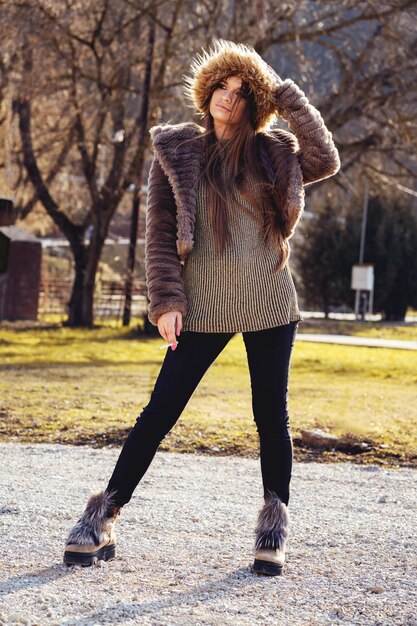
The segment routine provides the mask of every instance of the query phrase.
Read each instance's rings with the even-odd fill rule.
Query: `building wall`
[[[37,320],[38,312],[41,260],[42,251],[40,242],[24,241],[10,241],[7,268],[5,273],[1,275],[0,296],[0,318],[13,321],[26,319]]]

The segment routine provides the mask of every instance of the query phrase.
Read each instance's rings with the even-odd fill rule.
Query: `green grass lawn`
[[[4,441],[16,440],[24,442],[55,442],[98,445],[122,443],[142,408],[146,405],[165,353],[156,349],[164,340],[144,338],[135,331],[105,327],[88,330],[69,329],[57,326],[32,328],[9,325],[0,327],[0,439]],[[363,463],[378,462],[393,465],[414,465],[417,458],[417,352],[411,351],[296,342],[293,354],[290,382],[289,408],[296,460],[319,459],[323,461],[350,460]],[[177,451],[202,451],[212,454],[236,454],[256,456],[258,452],[257,434],[251,411],[250,384],[242,335],[236,335],[204,377],[179,421],[161,445],[161,449]],[[369,441],[370,451],[353,456],[330,450],[310,450],[300,444],[300,430],[319,428],[338,435],[350,435],[353,441]]]

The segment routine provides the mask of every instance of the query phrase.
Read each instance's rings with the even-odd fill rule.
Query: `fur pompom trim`
[[[113,520],[111,509],[114,504],[112,498],[116,492],[101,491],[91,495],[88,501],[84,512],[81,517],[70,531],[66,540],[66,544],[74,544],[86,546],[98,545],[110,537],[110,533]]]
[[[289,533],[289,513],[287,507],[276,494],[272,494],[267,500],[259,512],[257,525],[255,531],[256,535],[255,546],[256,550],[262,549],[281,550],[285,548],[285,544]]]
[[[233,75],[241,77],[243,81],[247,82],[254,97],[257,111],[255,121],[255,131],[268,130],[276,119],[276,107],[274,93],[277,87],[277,76],[252,46],[223,39],[215,39],[207,52],[203,47],[202,53],[197,54],[191,62],[189,75],[184,75],[184,96],[191,107],[197,109],[203,118],[208,114],[210,98],[215,87],[223,79]]]

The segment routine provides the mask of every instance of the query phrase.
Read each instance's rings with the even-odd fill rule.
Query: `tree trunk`
[[[91,328],[94,326],[94,302],[95,280],[91,281],[91,280],[84,284],[83,293],[82,310],[82,314],[83,326]]]
[[[83,291],[85,268],[85,254],[75,257],[75,276],[68,308],[68,318],[64,325],[68,326],[83,326]]]
[[[93,327],[94,323],[94,302],[95,280],[99,262],[101,255],[105,237],[95,228],[87,248],[83,242],[79,241],[77,245],[71,245],[71,249],[74,257],[75,267],[75,276],[69,306],[69,310],[68,319],[66,325],[72,327]]]
[[[322,290],[322,300],[324,313],[324,317],[326,320],[329,319],[329,310],[330,310],[328,293],[327,289],[327,285],[326,284]]]
[[[95,225],[87,251],[87,257],[84,277],[83,292],[82,313],[83,325],[91,328],[94,324],[94,301],[95,281],[99,263],[106,235],[101,232],[103,230],[99,225]]]
[[[383,310],[385,320],[388,321],[404,322],[408,307],[402,304],[395,306],[391,305],[390,307],[385,307],[384,312]]]
[[[68,318],[65,324],[70,327],[76,327],[83,326],[83,304],[84,296],[83,291],[85,271],[85,249],[83,245],[79,247],[78,252],[73,251],[75,263],[75,277],[72,289],[71,297],[69,303]]]
[[[135,187],[132,211],[130,234],[130,241],[128,251],[128,255],[127,270],[125,288],[125,299],[123,315],[123,326],[129,326],[131,318],[131,310],[133,286],[135,268],[136,256],[137,237],[139,218],[140,200],[141,196],[140,187],[139,189]]]
[[[142,104],[140,113],[139,126],[139,145],[143,147],[139,152],[135,170],[136,177],[134,197],[132,207],[132,212],[130,234],[125,290],[125,301],[123,315],[123,326],[129,326],[131,318],[131,310],[133,283],[135,270],[137,238],[142,184],[144,164],[145,143],[145,139],[147,132],[149,103],[153,60],[155,39],[155,20],[152,19],[149,26],[148,41],[146,56],[146,64],[143,88]]]

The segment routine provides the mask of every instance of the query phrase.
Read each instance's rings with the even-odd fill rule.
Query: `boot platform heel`
[[[272,576],[281,575],[282,573],[285,557],[284,552],[279,550],[270,550],[263,549],[259,550],[256,550],[252,570],[254,573],[268,575]]]
[[[101,560],[108,561],[116,557],[116,543],[112,543],[108,542],[101,546],[100,545],[91,547],[89,546],[82,546],[75,544],[67,544],[64,553],[64,562],[68,567],[74,565],[80,565],[84,567],[92,566]]]
[[[289,531],[289,514],[286,504],[273,492],[269,492],[265,499],[265,503],[259,511],[257,525],[255,531],[256,535],[254,561],[251,570],[257,574],[273,576],[281,575],[283,570],[285,559],[286,543]]]
[[[85,567],[91,566],[101,560],[107,561],[116,557],[116,537],[114,529],[115,522],[120,513],[121,507],[115,506],[112,502],[113,493],[102,491],[90,496],[85,511],[69,533],[66,540],[63,561],[67,566],[78,565]]]

